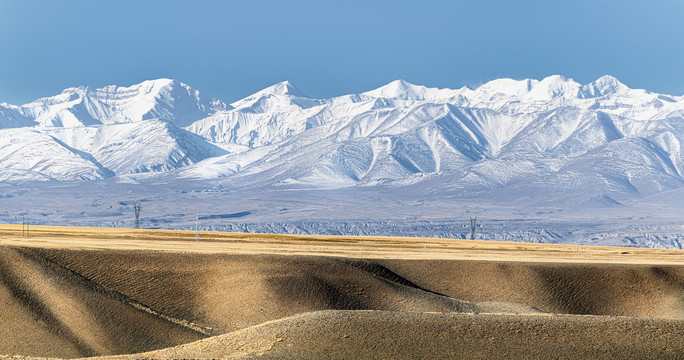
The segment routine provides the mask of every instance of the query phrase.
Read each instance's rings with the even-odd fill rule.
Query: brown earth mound
[[[27,250],[36,252],[45,258],[173,317],[185,319],[224,332],[228,332],[300,313],[322,310],[454,311],[481,312],[484,304],[473,305],[466,301],[518,303],[529,307],[516,312],[530,312],[532,307],[545,312],[558,313],[649,317],[684,319],[684,267],[651,265],[520,263],[475,261],[389,260],[362,260],[310,256],[186,254],[115,251]]]
[[[137,353],[174,346],[225,333],[192,345],[228,342],[234,351],[220,356],[254,356],[273,345],[263,356],[274,357],[317,358],[315,349],[329,349],[320,354],[360,354],[357,358],[371,357],[392,358],[394,353],[409,358],[464,354],[488,356],[482,346],[510,355],[523,350],[526,337],[541,354],[563,341],[564,328],[571,332],[563,353],[600,357],[611,354],[608,344],[614,341],[621,354],[639,356],[670,355],[667,349],[677,349],[682,354],[681,341],[670,336],[684,327],[684,265],[581,263],[421,259],[360,259],[314,255],[242,254],[222,253],[212,248],[211,253],[170,251],[98,249],[63,249],[33,245],[29,247],[0,247],[0,347],[0,354],[66,357]],[[625,318],[538,315],[542,312],[643,317]],[[291,342],[275,341],[286,328],[296,329]],[[334,335],[359,336],[345,349]],[[206,357],[200,353],[184,352],[173,357]],[[323,310],[382,310],[370,312],[319,312]],[[592,340],[602,333],[609,334],[608,340]],[[661,336],[671,343],[669,348],[654,336]],[[519,315],[494,316],[480,313],[502,313]],[[617,339],[620,332],[629,334],[624,340]],[[495,258],[506,258],[502,249]],[[315,345],[319,332],[321,345]]]
[[[684,340],[680,337],[684,330],[684,322],[671,320],[593,316],[561,315],[489,315],[368,311],[325,311],[305,314],[211,338],[179,347],[130,356],[112,357],[116,359],[147,358],[188,358],[277,359],[496,359],[504,358],[517,359],[677,359],[684,355]]]
[[[461,261],[378,261],[399,274],[404,274],[418,285],[455,298],[472,301],[499,301],[526,304],[546,312],[557,313],[649,317],[684,320],[684,266],[675,266],[610,264],[544,263]]]
[[[58,266],[66,268],[105,287],[169,316],[200,324],[212,334],[229,332],[297,314],[321,310],[369,310],[463,312],[500,311],[504,308],[512,312],[539,312],[534,309],[522,306],[487,304],[481,305],[457,300],[415,285],[410,281],[373,261],[306,256],[186,254],[141,252],[49,250],[25,249],[21,251],[33,253]]]
[[[166,347],[200,339],[206,336],[193,330],[162,319],[148,312],[136,308],[125,302],[124,297],[97,291],[96,286],[89,281],[53,265],[27,251],[0,247],[0,353],[40,356],[72,357],[139,352]]]

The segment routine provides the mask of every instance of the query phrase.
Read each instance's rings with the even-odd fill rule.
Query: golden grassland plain
[[[0,355],[72,358],[106,356],[116,358],[263,358],[267,359],[372,358],[684,358],[684,251],[670,250],[416,238],[281,235],[201,232],[198,242],[194,231],[181,231],[31,226],[29,238],[22,235],[22,225],[0,225],[0,350]]]

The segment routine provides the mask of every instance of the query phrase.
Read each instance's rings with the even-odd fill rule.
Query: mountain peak
[[[177,80],[168,78],[160,78],[156,79],[146,80],[138,84],[137,85],[147,84],[159,86],[164,86],[172,84],[179,84],[181,83]]]
[[[423,99],[426,87],[414,85],[402,79],[398,79],[376,89],[366,92],[365,94],[374,97],[404,99],[402,100],[411,99]]]
[[[229,108],[224,103],[205,95],[185,84],[173,79],[162,78],[125,86],[108,85],[97,89],[85,86],[67,88],[58,95],[39,99],[21,107],[21,112],[43,127],[76,127],[100,124],[106,125],[137,122],[154,118],[173,123],[177,126],[183,127],[212,113]]]
[[[406,100],[436,100],[449,97],[454,96],[456,91],[449,89],[430,88],[425,86],[413,84],[401,79],[398,79],[376,89],[362,93],[365,95],[378,98],[382,98]]]
[[[275,84],[264,89],[256,93],[255,95],[261,95],[261,96],[270,94],[271,95],[288,95],[298,97],[304,97],[308,98],[309,96],[304,92],[298,88],[293,84],[287,80]]]
[[[622,91],[630,89],[626,85],[622,84],[619,80],[612,76],[608,75],[605,75],[592,82],[581,87],[578,97],[583,98],[592,98],[605,96],[615,94]]]
[[[232,103],[231,106],[235,108],[250,107],[265,99],[276,97],[275,99],[285,100],[287,102],[292,101],[286,97],[290,97],[309,98],[309,96],[289,81],[282,81],[257,92],[247,97]]]
[[[490,95],[501,94],[531,101],[550,100],[563,97],[575,96],[578,90],[581,85],[573,80],[561,75],[550,75],[541,80],[531,79],[517,80],[506,78],[496,79],[488,82],[476,89],[477,92]]]
[[[543,79],[533,86],[528,95],[529,98],[537,100],[549,100],[562,97],[569,97],[567,96],[575,97],[581,85],[570,78],[560,75],[552,75]]]
[[[140,83],[132,85],[128,87],[123,88],[114,86],[107,87],[107,88],[132,90],[136,89],[138,92],[146,94],[153,92],[159,92],[165,89],[183,88],[189,91],[193,89],[191,87],[177,80],[168,78],[158,78],[160,79],[147,80]]]
[[[413,84],[405,80],[401,79],[398,79],[391,82],[383,87],[390,88],[403,89],[407,89],[419,87],[425,87]]]
[[[511,96],[520,96],[530,91],[539,81],[532,79],[516,80],[508,78],[501,78],[499,79],[492,80],[475,89],[475,91],[482,93],[488,93],[495,94],[499,93]]]
[[[109,85],[99,88],[94,88],[82,85],[77,87],[72,87],[64,89],[61,93],[63,95],[75,95],[83,96],[91,93],[94,94],[104,94],[122,90],[135,91],[142,93],[149,93],[154,90],[158,91],[169,86],[182,86],[188,88],[190,87],[174,79],[160,78],[159,79],[147,80],[128,86]]]
[[[71,96],[69,97],[78,96],[76,97],[84,96],[87,92],[91,90],[91,88],[90,87],[81,85],[82,86],[65,88],[58,96],[57,94],[58,98],[60,95],[65,96]],[[53,97],[47,97],[36,100],[36,101],[40,101],[40,100],[52,98]]]

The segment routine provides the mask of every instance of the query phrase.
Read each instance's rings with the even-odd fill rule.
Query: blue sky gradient
[[[630,87],[677,95],[684,94],[684,3],[678,0],[630,1],[488,1],[484,0],[442,1],[355,1],[252,0],[248,1],[173,1],[0,0],[0,102],[20,104],[57,93],[70,86],[129,85],[153,78],[172,77],[229,103],[282,80],[289,80],[313,97],[327,97],[369,90],[398,79],[432,87],[474,87],[494,78],[539,78],[558,73],[585,84],[606,73],[615,76]]]

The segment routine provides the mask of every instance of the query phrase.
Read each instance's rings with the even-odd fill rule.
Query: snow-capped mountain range
[[[415,186],[422,183],[436,193],[449,190],[473,192],[532,187],[548,191],[579,192],[611,196],[646,195],[684,186],[684,158],[680,149],[684,136],[684,98],[629,88],[614,78],[606,75],[585,86],[557,74],[540,80],[495,79],[477,88],[444,89],[428,88],[399,80],[367,92],[325,99],[311,98],[286,80],[229,105],[205,95],[178,81],[166,79],[147,81],[128,87],[70,88],[57,95],[19,106],[0,103],[0,181],[13,182],[40,180],[73,181],[157,173],[182,179],[250,178],[262,185],[325,188],[382,185]]]
[[[171,79],[150,80],[128,87],[70,88],[57,95],[19,106],[0,103],[0,222],[16,222],[29,210],[37,223],[94,226],[132,226],[132,202],[144,201],[143,221],[144,227],[193,228],[199,218],[205,229],[254,232],[467,237],[466,219],[476,215],[482,223],[479,238],[502,240],[684,248],[684,225],[680,214],[684,211],[684,96],[664,95],[628,87],[608,75],[584,85],[557,75],[540,80],[496,79],[476,88],[438,89],[415,85],[399,80],[367,92],[324,99],[312,98],[289,82],[281,82],[229,105]]]

